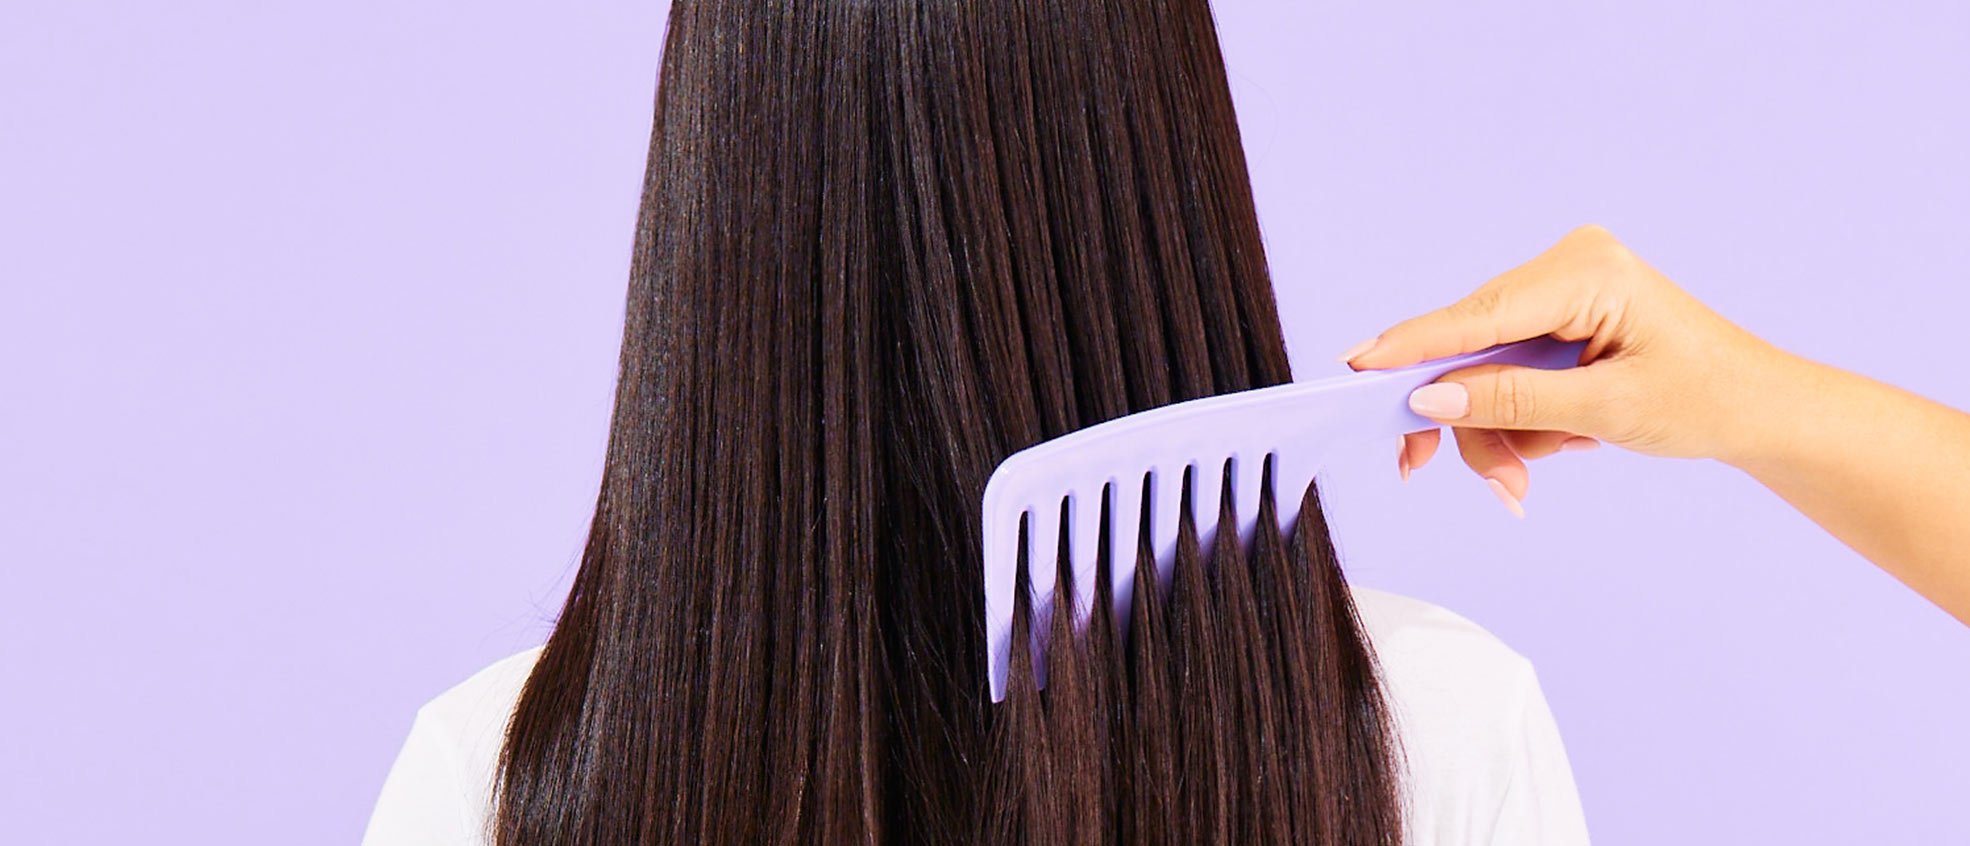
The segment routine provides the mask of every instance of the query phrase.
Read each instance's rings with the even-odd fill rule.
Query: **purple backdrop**
[[[14,0],[0,26],[0,496],[5,682],[0,707],[0,811],[11,843],[353,843],[416,705],[490,661],[540,641],[572,572],[600,473],[631,233],[664,11],[661,4],[109,2]],[[1599,222],[1720,311],[1785,346],[1966,408],[1962,323],[1970,274],[1970,13],[1962,3],[1657,3],[1222,3],[1218,11],[1291,344],[1303,375],[1340,372],[1331,355],[1393,321],[1450,301],[1583,222]],[[1875,569],[1737,470],[1711,463],[1646,459],[1611,449],[1539,461],[1520,522],[1447,452],[1404,487],[1388,445],[1375,443],[1329,470],[1324,482],[1344,557],[1358,581],[1443,603],[1485,625],[1535,660],[1566,736],[1593,831],[1601,843],[1962,842],[1970,783],[1970,632]]]

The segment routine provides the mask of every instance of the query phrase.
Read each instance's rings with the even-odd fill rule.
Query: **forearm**
[[[1763,410],[1741,453],[1720,458],[1747,472],[1850,547],[1966,624],[1970,624],[1970,415],[1873,379],[1780,352],[1772,361],[1774,405]]]

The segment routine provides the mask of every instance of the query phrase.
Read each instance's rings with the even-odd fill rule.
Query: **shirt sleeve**
[[[475,846],[458,757],[439,721],[421,708],[387,776],[363,837],[362,846]]]
[[[1502,846],[1521,844],[1532,846],[1585,846],[1589,840],[1584,814],[1558,727],[1535,674],[1528,669],[1522,686],[1518,725],[1512,740],[1513,757],[1511,773],[1504,790],[1494,829],[1488,842]]]

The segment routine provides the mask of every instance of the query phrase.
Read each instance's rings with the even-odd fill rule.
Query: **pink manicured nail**
[[[1335,360],[1345,363],[1374,347],[1379,340],[1379,336],[1361,342],[1350,348]]]
[[[1575,436],[1562,441],[1558,447],[1559,451],[1584,451],[1596,449],[1600,446],[1600,442],[1594,438],[1579,436]]]
[[[1519,518],[1524,518],[1525,512],[1519,499],[1511,494],[1502,482],[1494,478],[1486,477],[1487,484],[1500,500]]]
[[[1463,385],[1453,382],[1441,382],[1422,386],[1409,395],[1409,406],[1415,412],[1426,417],[1441,419],[1456,419],[1468,415],[1470,406],[1468,392]]]
[[[1399,470],[1402,481],[1406,482],[1409,478],[1410,468],[1406,453],[1406,438],[1399,438],[1399,447],[1398,458]]]

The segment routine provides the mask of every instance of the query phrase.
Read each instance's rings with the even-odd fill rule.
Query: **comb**
[[[1394,369],[1365,371],[1190,400],[1120,417],[1031,446],[1006,458],[990,476],[982,500],[984,615],[991,701],[1003,701],[1010,669],[1012,624],[1023,521],[1028,545],[1032,607],[1030,648],[1037,687],[1045,686],[1044,638],[1051,616],[1059,567],[1054,553],[1064,546],[1070,558],[1077,628],[1087,622],[1095,594],[1104,492],[1109,498],[1111,585],[1116,620],[1126,623],[1135,585],[1141,529],[1146,522],[1159,585],[1169,589],[1187,476],[1219,483],[1194,484],[1189,490],[1201,548],[1211,549],[1227,474],[1240,538],[1249,550],[1256,528],[1266,462],[1271,461],[1273,490],[1294,493],[1274,501],[1283,534],[1296,525],[1302,494],[1331,451],[1441,425],[1408,409],[1408,393],[1454,370],[1491,363],[1559,370],[1578,365],[1584,343],[1541,337]]]

